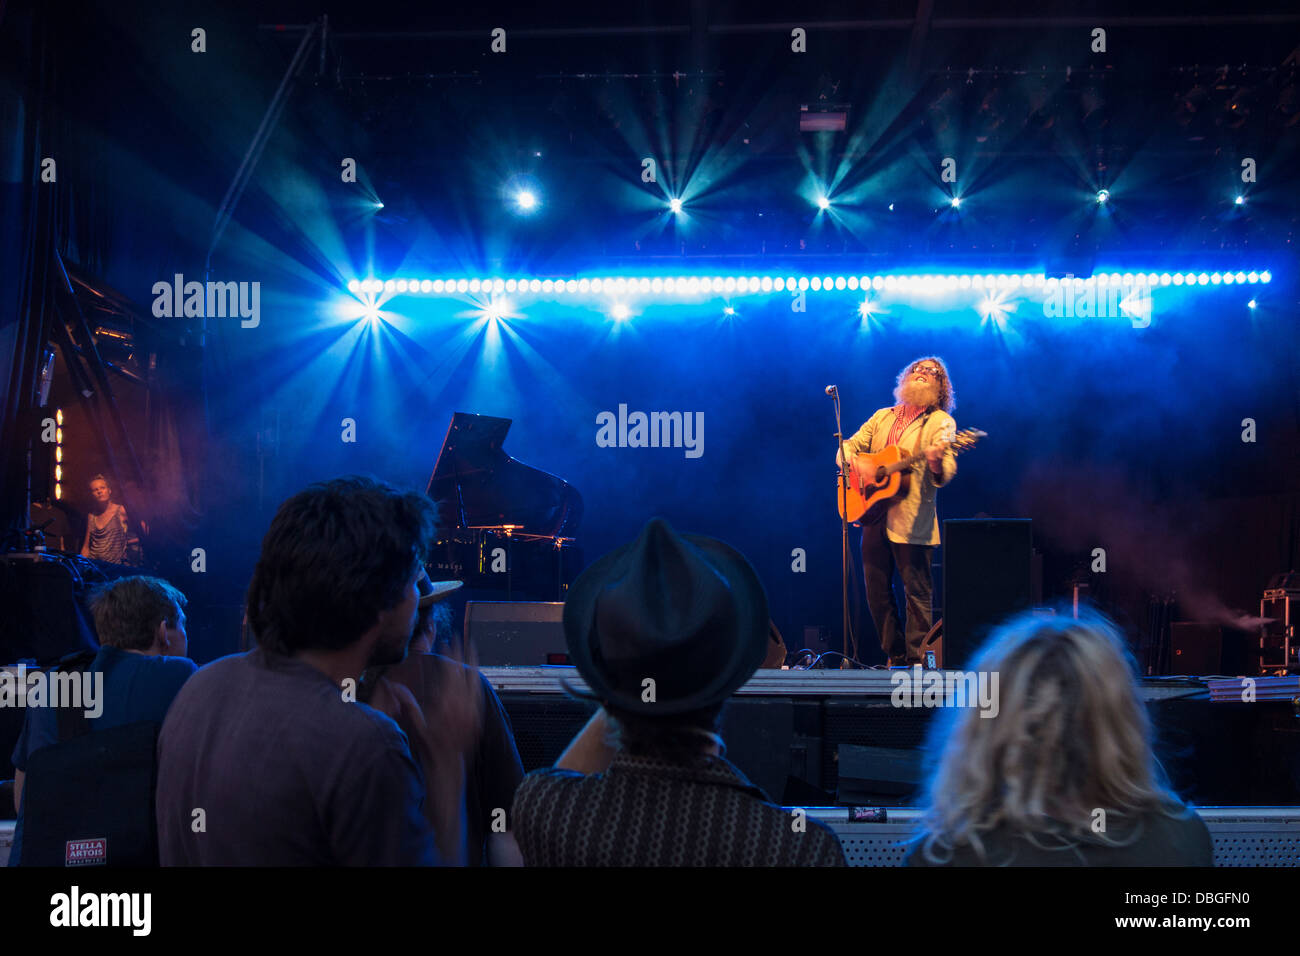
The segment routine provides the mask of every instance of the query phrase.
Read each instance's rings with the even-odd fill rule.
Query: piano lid
[[[457,412],[452,418],[426,491],[437,504],[439,531],[515,524],[522,533],[559,537],[576,537],[583,511],[581,494],[564,480],[511,458],[502,448],[512,419]]]

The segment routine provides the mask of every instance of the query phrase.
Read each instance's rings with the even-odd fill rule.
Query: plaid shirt
[[[511,826],[527,866],[846,866],[844,853],[830,828],[767,802],[766,796],[725,759],[711,756],[689,766],[619,752],[604,774],[587,775],[560,769],[542,769],[526,776],[515,796]]]

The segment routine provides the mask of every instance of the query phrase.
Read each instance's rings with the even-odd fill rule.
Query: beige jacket
[[[933,546],[940,545],[940,534],[936,508],[936,490],[951,481],[957,471],[956,456],[949,448],[942,457],[942,477],[935,475],[924,460],[913,465],[913,475],[908,494],[894,503],[887,512],[886,533],[889,540],[898,543]],[[943,410],[935,409],[919,416],[903,430],[898,444],[909,454],[921,453],[937,440],[951,441],[956,433],[956,421]],[[880,452],[884,449],[899,406],[881,408],[844,444],[851,455]]]

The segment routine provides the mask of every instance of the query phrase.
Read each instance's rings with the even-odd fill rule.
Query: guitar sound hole
[[[882,484],[886,477],[885,469],[883,466],[876,469],[874,480],[875,484]]]

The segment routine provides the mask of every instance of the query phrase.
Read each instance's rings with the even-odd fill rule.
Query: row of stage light
[[[424,294],[439,295],[529,292],[545,294],[673,294],[686,295],[711,293],[754,294],[788,291],[837,291],[866,289],[934,293],[963,289],[1052,289],[1073,284],[1076,288],[1118,286],[1197,286],[1269,283],[1272,277],[1270,271],[1228,272],[1103,273],[1087,277],[1061,278],[1038,273],[877,275],[873,276],[750,276],[604,277],[574,279],[502,278],[416,278],[351,280],[346,287],[353,294]]]
[[[514,193],[514,201],[517,211],[528,214],[534,212],[540,207],[540,201],[532,191],[524,190]],[[684,213],[684,204],[680,198],[673,197],[663,204],[673,213],[679,216]],[[824,195],[818,195],[813,204],[823,211],[841,204]],[[1110,201],[1111,195],[1109,189],[1101,189],[1095,195],[1095,202],[1099,205],[1105,205]],[[949,205],[956,210],[962,206],[962,197],[954,195],[949,200]],[[1244,194],[1236,194],[1233,201],[1236,206],[1244,206],[1247,200]],[[382,201],[375,204],[377,209],[383,209]],[[890,203],[888,207],[891,212],[894,208],[894,204]]]

